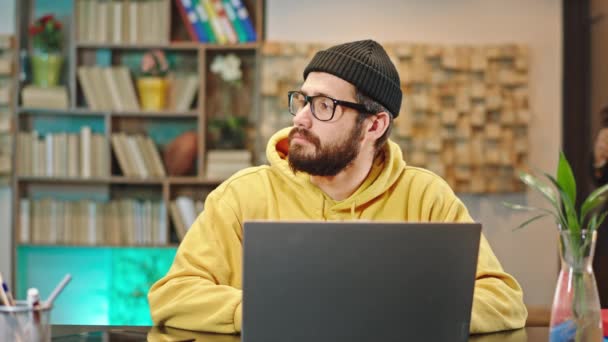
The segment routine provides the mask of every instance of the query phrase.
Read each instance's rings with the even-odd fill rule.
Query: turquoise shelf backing
[[[158,248],[96,247],[43,246],[24,245],[17,248],[17,298],[25,299],[28,287],[37,287],[45,300],[66,273],[72,274],[72,280],[56,301],[51,316],[51,323],[56,324],[106,325],[151,325],[147,295],[149,287],[166,273],[173,261],[176,251],[175,247]]]

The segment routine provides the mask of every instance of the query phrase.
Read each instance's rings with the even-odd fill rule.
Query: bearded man
[[[402,99],[399,75],[382,46],[371,40],[344,43],[318,52],[303,72],[304,82],[301,89],[288,92],[289,110],[293,117],[293,126],[277,132],[269,141],[266,152],[270,165],[249,168],[236,173],[207,196],[204,210],[189,230],[179,248],[173,264],[166,276],[153,285],[148,296],[154,324],[191,330],[224,333],[237,333],[241,331],[242,309],[242,256],[243,222],[250,220],[364,220],[432,222],[473,222],[466,208],[443,179],[427,170],[406,165],[399,146],[388,139],[394,119],[398,117]],[[527,316],[522,290],[516,280],[503,270],[483,235],[480,244],[470,329],[472,333],[489,332],[523,327]]]

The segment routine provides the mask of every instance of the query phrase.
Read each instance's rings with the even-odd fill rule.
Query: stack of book
[[[178,196],[176,199],[170,202],[169,212],[179,240],[182,241],[187,231],[195,221],[197,216],[204,210],[204,202],[200,200],[195,201],[191,198],[186,196]]]
[[[196,96],[199,86],[199,77],[195,74],[180,74],[169,76],[170,86],[168,93],[168,105],[167,109],[178,112],[183,112],[188,111],[192,108],[192,104]]]
[[[20,209],[19,218],[20,224],[19,239],[21,243],[81,245],[164,245],[169,241],[166,226],[166,214],[163,201],[141,201],[130,199],[122,199],[105,202],[98,202],[86,200],[78,201],[62,201],[50,199],[35,200],[24,198],[20,200]]]
[[[0,175],[7,175],[11,173],[12,167],[12,160],[11,156],[12,152],[11,150],[12,146],[12,136],[7,134],[0,134]]]
[[[8,180],[7,176],[11,174],[12,168],[12,149],[13,141],[12,134],[13,130],[12,123],[12,86],[14,70],[13,65],[13,45],[14,41],[12,35],[0,35],[0,184],[6,183]]]
[[[79,81],[89,108],[93,110],[137,111],[139,111],[140,108],[133,82],[128,68],[124,66],[103,67],[93,66],[79,66],[77,72]]]
[[[156,146],[150,137],[141,134],[129,135],[121,132],[119,133],[113,133],[111,137],[111,142],[114,153],[117,157],[118,163],[123,174],[128,177],[146,178],[155,177],[166,177],[165,169],[158,150]]]
[[[68,94],[67,87],[63,86],[43,87],[32,85],[26,85],[21,92],[22,102],[23,107],[36,108],[64,109],[68,109]],[[2,99],[2,92],[0,89],[0,102]]]
[[[77,28],[76,26],[78,42],[91,43],[137,44],[164,44],[168,43],[169,19],[168,3],[164,0],[130,1],[103,0],[76,0]]]
[[[42,137],[37,131],[25,132],[19,132],[17,136],[17,168],[19,172],[25,175],[56,177],[78,177],[82,178],[97,177],[105,177],[109,175],[109,160],[106,140],[103,134],[93,134],[90,127],[84,125],[78,134],[74,133],[50,133]]]
[[[207,153],[207,177],[214,179],[224,179],[229,177],[236,172],[240,170],[251,166],[252,155],[250,151],[246,150],[209,150]]]
[[[241,0],[175,0],[185,26],[192,41],[215,43],[225,44],[226,43],[234,43],[253,42],[257,40],[257,34],[254,28],[251,17],[247,9]]]

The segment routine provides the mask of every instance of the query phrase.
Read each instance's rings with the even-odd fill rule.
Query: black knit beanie
[[[360,91],[381,104],[392,113],[395,118],[398,116],[402,99],[402,94],[398,72],[382,46],[373,40],[362,40],[339,45],[317,52],[304,71],[303,75],[305,80],[309,73],[315,71],[328,73],[347,81],[352,84]]]

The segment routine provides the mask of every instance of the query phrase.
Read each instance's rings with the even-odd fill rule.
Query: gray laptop
[[[319,222],[244,222],[243,306],[243,342],[288,341],[292,342],[355,341],[468,341],[475,274],[481,228],[481,224],[422,223]]]

